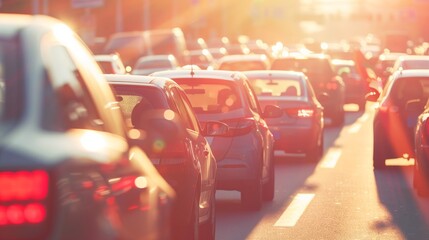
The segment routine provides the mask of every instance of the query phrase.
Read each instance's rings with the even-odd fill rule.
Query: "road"
[[[325,127],[324,155],[319,163],[307,163],[298,158],[276,158],[276,184],[275,199],[271,202],[265,203],[259,212],[249,212],[241,207],[239,191],[218,191],[216,195],[217,217],[216,240],[233,240],[250,239],[254,240],[301,239],[390,239],[429,239],[429,199],[418,198],[412,187],[413,160],[396,159],[387,161],[389,168],[374,171],[372,167],[372,121],[374,113],[372,105],[368,104],[365,113],[350,110],[346,108],[346,121],[343,127]]]

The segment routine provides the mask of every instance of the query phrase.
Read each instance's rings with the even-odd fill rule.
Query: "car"
[[[178,63],[177,59],[171,54],[167,55],[151,55],[140,57],[137,61],[132,71],[133,76],[134,75],[148,75],[154,72],[172,69],[176,69],[180,68],[179,61]]]
[[[406,114],[410,117],[417,113],[418,116],[416,126],[414,132],[414,146],[415,160],[413,170],[413,187],[415,188],[418,195],[426,198],[429,197],[429,132],[428,119],[429,108],[429,104],[427,101],[423,107],[422,106],[421,102],[417,101],[409,105],[410,112],[409,110]]]
[[[214,58],[213,57],[210,52],[206,49],[202,50],[190,50],[189,53],[188,65],[196,65],[201,69],[205,69],[210,70],[214,68],[215,62]]]
[[[141,130],[141,138],[137,143],[148,155],[159,172],[175,191],[177,196],[173,211],[173,236],[181,236],[177,239],[199,239],[194,236],[198,234],[200,239],[215,240],[215,200],[217,163],[210,147],[205,137],[221,136],[226,135],[228,129],[226,125],[218,122],[207,122],[205,128],[201,128],[184,91],[177,83],[168,78],[130,75],[106,75],[106,78],[112,87],[130,129]],[[177,124],[173,125],[163,117],[169,112],[176,115]],[[211,131],[214,127],[217,131]]]
[[[170,239],[170,224],[171,206],[174,199],[174,191],[159,174],[141,149],[131,143],[131,138],[125,130],[125,123],[111,89],[89,50],[75,33],[62,22],[51,17],[38,15],[0,14],[0,23],[1,109],[1,124],[0,189],[0,239],[55,239],[59,240],[78,239]]]
[[[216,70],[176,70],[159,72],[152,74],[154,76],[171,78],[179,84],[185,91],[199,120],[203,126],[210,121],[219,121],[227,124],[229,128],[227,136],[213,137],[208,138],[216,159],[218,168],[217,181],[217,189],[224,190],[235,190],[241,192],[241,201],[245,208],[252,210],[259,210],[262,205],[262,200],[273,200],[275,183],[274,158],[274,153],[273,149],[274,141],[273,135],[267,125],[265,118],[280,117],[283,113],[279,107],[271,105],[265,107],[264,113],[261,109],[255,94],[246,76],[239,72]]]
[[[401,55],[396,59],[394,64],[392,68],[392,72],[394,72],[403,69],[405,70],[410,69],[429,69],[429,56],[425,55]]]
[[[342,79],[335,72],[331,62],[331,58],[325,54],[305,54],[297,53],[279,57],[273,60],[271,66],[271,70],[284,70],[301,71],[307,76],[319,100],[322,104],[324,108],[324,116],[331,119],[330,126],[339,126],[343,124],[345,119],[345,113],[344,109],[345,99],[345,85]],[[325,98],[322,100],[319,98]]]
[[[244,71],[251,70],[268,70],[270,67],[270,60],[266,55],[262,54],[246,54],[248,55],[240,54],[233,55],[228,55],[221,58],[216,62],[216,69],[219,70]]]
[[[284,113],[282,117],[278,118],[267,119],[267,123],[274,137],[274,148],[276,155],[285,156],[305,156],[308,161],[317,162],[322,157],[324,148],[324,129],[323,108],[317,99],[308,78],[301,72],[273,70],[261,70],[259,71],[247,71],[243,72],[249,80],[254,89],[262,108],[269,104],[274,104],[283,109]]]
[[[414,158],[414,130],[418,114],[410,114],[411,110],[417,107],[410,107],[417,102],[424,105],[429,95],[429,70],[402,70],[394,72],[381,94],[373,88],[367,96],[367,100],[377,102],[378,105],[374,114],[373,127],[373,165],[374,169],[381,169],[386,167],[385,160],[395,158]],[[420,111],[423,111],[423,106]]]
[[[356,64],[354,60],[336,59],[332,59],[332,64],[337,75],[341,77],[345,85],[345,103],[352,103],[357,104],[359,111],[365,111],[366,101],[365,96],[367,92],[368,88],[368,82],[362,77],[357,68]]]
[[[118,32],[111,35],[106,44],[103,52],[106,54],[119,53],[126,66],[134,66],[139,57],[150,55],[167,55],[172,54],[176,58],[180,65],[184,65],[187,57],[187,51],[186,43],[182,29],[176,26],[175,28],[155,29],[143,31],[136,31]]]
[[[94,58],[99,65],[102,70],[104,74],[126,74],[127,72],[125,67],[119,55],[117,54],[100,54],[98,55],[94,55]]]
[[[406,55],[406,53],[396,52],[390,52],[386,51],[388,52],[384,52],[378,56],[377,60],[375,63],[375,69],[377,76],[381,79],[381,83],[383,87],[384,87],[388,79],[388,78],[392,73],[392,69],[395,63],[396,59],[400,57],[401,56]]]

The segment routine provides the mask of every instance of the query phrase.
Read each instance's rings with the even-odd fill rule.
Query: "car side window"
[[[187,110],[187,115],[188,115],[191,122],[193,126],[193,130],[198,131],[199,131],[200,127],[199,122],[193,111],[192,105],[191,104],[188,99],[186,95],[183,91],[179,91],[182,100],[184,105]]]
[[[255,112],[260,113],[259,107],[258,103],[256,99],[256,96],[250,87],[247,81],[243,81],[244,88],[245,90],[245,94],[249,101],[249,102],[251,109]]]
[[[198,131],[198,129],[193,123],[188,113],[187,107],[186,107],[184,102],[181,100],[181,96],[180,92],[177,88],[173,88],[171,89],[172,91],[171,92],[173,96],[174,102],[177,108],[178,112],[182,119],[186,127],[187,128],[196,131]]]
[[[66,47],[56,44],[58,45],[52,45],[47,52],[49,56],[52,65],[48,70],[47,77],[50,81],[53,87],[53,93],[54,97],[57,101],[57,111],[61,121],[63,130],[75,128],[99,130],[104,130],[103,125],[95,104],[84,82],[81,74],[67,51]]]

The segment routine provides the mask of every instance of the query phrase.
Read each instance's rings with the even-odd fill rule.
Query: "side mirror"
[[[279,106],[273,105],[266,105],[264,109],[263,116],[265,118],[277,118],[282,116],[283,115],[283,111]]]
[[[210,122],[205,122],[202,132],[204,136],[227,136],[229,132],[229,128],[228,125],[222,122],[212,121],[208,121]]]
[[[365,96],[365,98],[367,101],[376,102],[380,96],[380,92],[374,88],[371,87],[369,90],[369,91]]]

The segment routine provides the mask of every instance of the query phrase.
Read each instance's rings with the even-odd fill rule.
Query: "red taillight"
[[[313,117],[314,113],[314,109],[310,108],[292,108],[288,109],[285,109],[286,113],[290,116],[292,117],[305,118]]]
[[[338,87],[338,82],[334,81],[329,81],[331,82],[326,83],[325,88],[328,90],[336,90]]]
[[[33,170],[35,171],[0,172],[0,226],[10,225],[33,224],[38,224],[44,222],[47,216],[47,212],[46,205],[42,202],[48,198],[49,182],[49,177],[47,172],[42,170]]]
[[[38,170],[34,171],[5,172],[0,172],[0,201],[25,200],[41,200],[46,198],[48,191],[48,187],[49,179],[48,175],[45,171]]]
[[[252,131],[252,130],[256,128],[256,123],[254,118],[250,117],[249,118],[245,118],[235,119],[225,120],[224,122],[229,126],[229,130],[230,134],[234,136],[247,134],[248,133]]]

